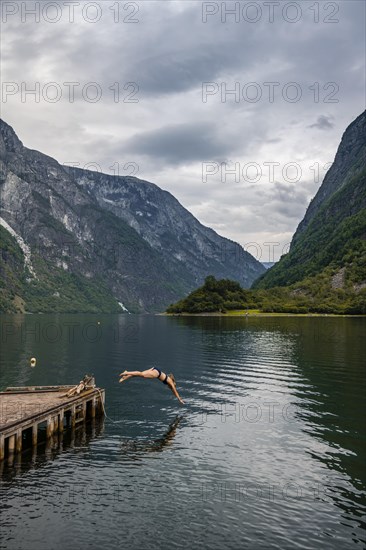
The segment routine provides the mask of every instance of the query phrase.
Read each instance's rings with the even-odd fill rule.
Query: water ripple
[[[0,365],[0,380],[3,385],[52,384],[79,379],[86,372],[94,372],[99,385],[106,388],[107,419],[97,422],[95,428],[77,431],[73,440],[65,434],[63,444],[47,455],[41,447],[36,455],[24,453],[21,463],[3,467],[0,488],[2,544],[10,550],[63,550],[108,548],[159,549],[190,547],[197,549],[308,549],[361,548],[365,543],[366,485],[365,475],[364,394],[366,386],[362,341],[366,326],[365,319],[326,320],[312,319],[194,319],[129,316],[128,322],[137,325],[138,342],[115,341],[112,334],[116,323],[123,328],[126,318],[107,316],[102,318],[105,338],[95,346],[83,341],[33,348],[27,342],[9,341]],[[162,383],[133,380],[118,386],[118,374],[124,367],[142,370],[153,365],[175,374],[186,407],[181,407]],[[41,359],[34,370],[23,367],[30,350]],[[94,317],[61,317],[61,322],[94,322]],[[55,321],[53,316],[30,316],[23,323]]]

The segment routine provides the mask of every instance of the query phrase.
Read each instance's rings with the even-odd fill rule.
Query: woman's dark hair
[[[176,381],[174,375],[171,373],[167,375],[171,378],[171,381],[172,379],[174,385],[176,386]]]

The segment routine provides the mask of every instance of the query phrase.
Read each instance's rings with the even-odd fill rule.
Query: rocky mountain
[[[210,274],[220,277],[230,277],[247,287],[264,271],[264,267],[236,243],[222,237],[200,223],[170,194],[152,183],[129,177],[110,176],[89,171],[64,167],[55,160],[39,152],[24,147],[12,128],[0,120],[0,241],[3,261],[0,270],[0,310],[5,311],[115,311],[148,312],[159,311],[197,286]]]
[[[352,122],[344,133],[333,163],[327,173],[319,190],[309,206],[304,218],[299,225],[292,241],[289,253],[255,282],[252,288],[269,288],[296,284],[299,292],[307,293],[306,288],[317,292],[326,287],[339,292],[358,292],[366,287],[366,110]]]
[[[229,272],[233,273],[235,280],[240,280],[244,287],[248,287],[263,269],[258,261],[253,262],[253,257],[242,249],[237,243],[221,237],[211,229],[204,226],[168,192],[161,189],[155,184],[132,177],[117,177],[70,167],[69,174],[78,185],[96,198],[100,207],[109,211],[132,227],[153,249],[159,252],[164,263],[174,275],[187,281],[192,289],[198,281],[203,281],[207,273],[223,276]]]
[[[334,194],[354,178],[358,176],[366,167],[366,111],[354,120],[348,127],[344,133],[333,163],[327,173],[320,188],[315,196],[310,203],[305,215],[303,219],[300,223],[293,238],[293,245],[301,234],[303,234],[306,229],[323,204]]]

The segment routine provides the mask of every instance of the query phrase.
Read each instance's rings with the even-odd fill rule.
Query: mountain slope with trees
[[[322,274],[332,287],[357,292],[366,284],[366,110],[349,126],[344,134],[333,164],[326,175],[323,183],[308,209],[293,238],[289,253],[283,256],[279,262],[271,268],[253,284],[252,288],[271,288],[278,286],[296,285],[300,288],[307,286],[312,282],[315,290],[317,280]],[[336,278],[337,283],[332,283],[332,277]]]
[[[226,295],[222,295],[219,301],[205,285],[184,299],[168,308],[168,312],[202,312],[238,309],[259,309],[266,312],[366,314],[366,110],[348,127],[343,136],[333,164],[327,173],[318,192],[310,204],[305,215],[293,238],[289,252],[254,282],[249,292],[236,290],[238,299],[228,300]],[[218,288],[225,286],[225,282],[218,282]]]
[[[324,314],[366,314],[366,287],[357,293],[329,287],[326,278],[323,274],[316,282],[316,289],[313,281],[308,281],[301,290],[294,285],[287,287],[277,287],[270,289],[242,289],[238,283],[228,280],[217,280],[212,276],[207,277],[203,285],[178,302],[169,306],[167,310],[168,314],[181,314],[187,313],[191,314],[212,313],[229,314],[233,312],[249,313],[253,312],[274,313],[313,314],[317,313]]]

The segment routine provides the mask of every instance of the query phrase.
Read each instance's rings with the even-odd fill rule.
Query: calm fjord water
[[[87,373],[94,373],[98,386],[106,388],[106,409],[109,417],[78,433],[70,442],[66,433],[62,448],[35,454],[27,451],[11,468],[4,465],[0,483],[0,547],[12,550],[134,549],[196,548],[201,549],[334,549],[363,548],[365,544],[365,354],[366,318],[238,318],[137,316],[33,315],[25,316],[2,316],[2,345],[0,371],[0,388],[19,385],[75,384]],[[119,386],[118,375],[124,368],[141,370],[153,366],[174,374],[186,406],[182,408],[165,386],[157,381],[131,380]],[[37,366],[31,369],[28,358],[37,357]]]

